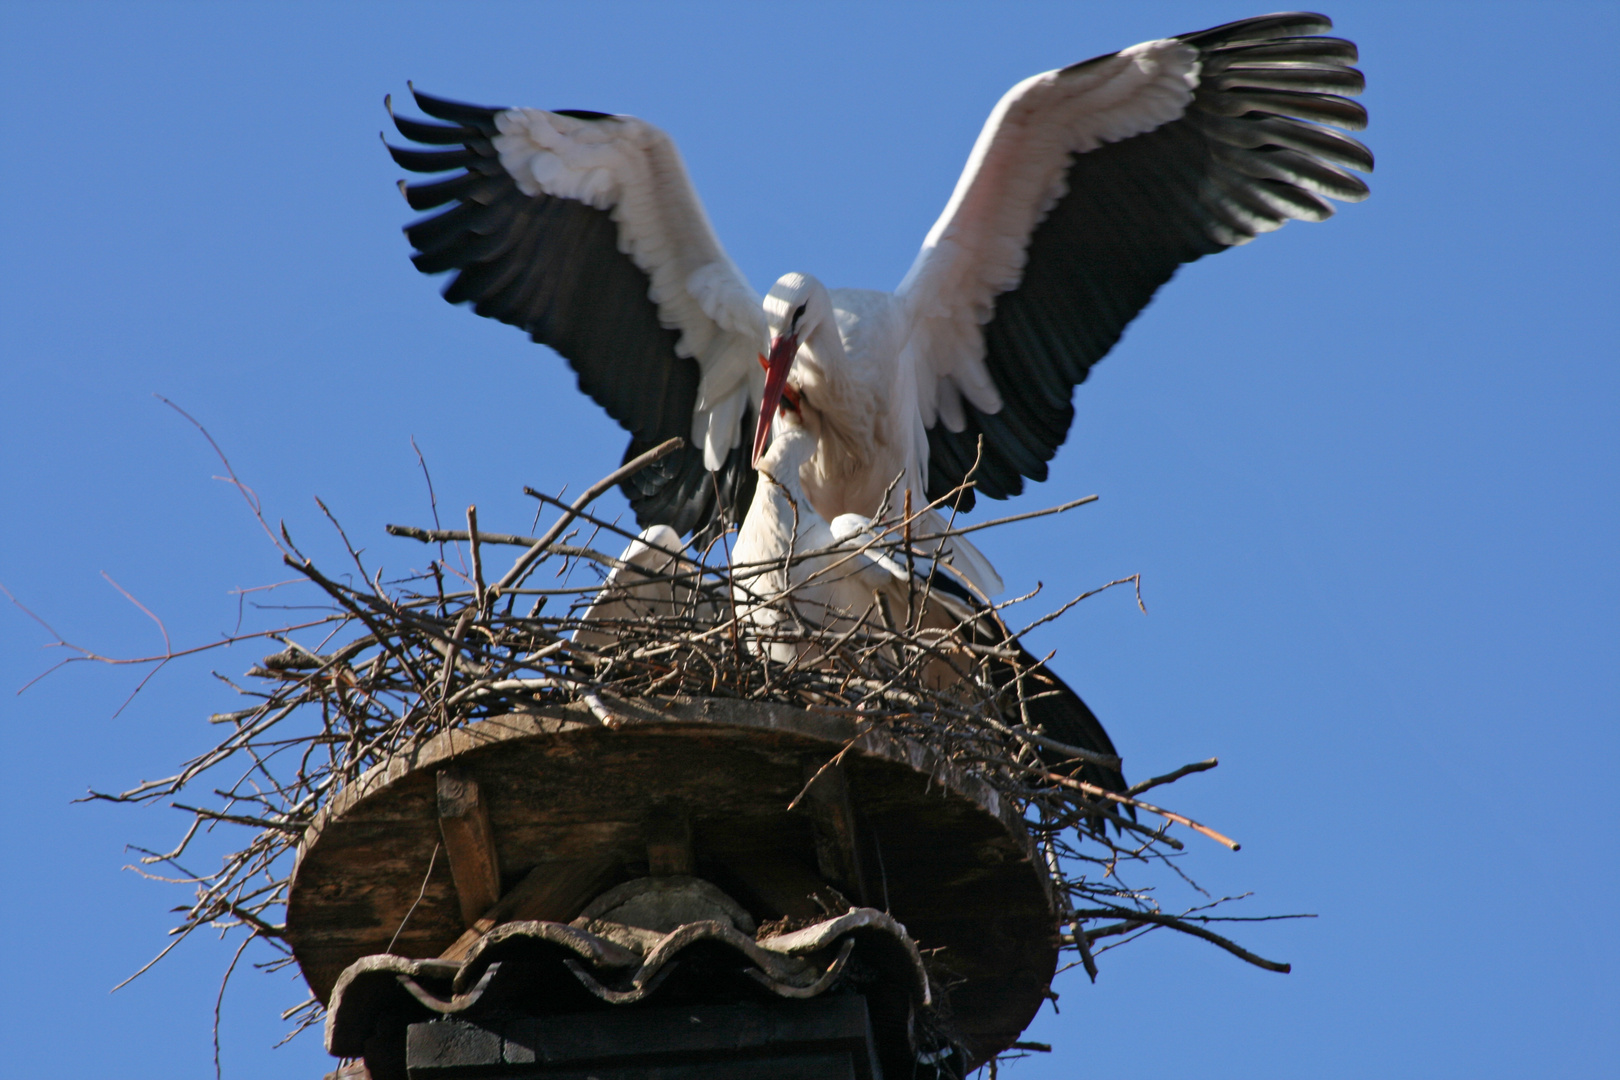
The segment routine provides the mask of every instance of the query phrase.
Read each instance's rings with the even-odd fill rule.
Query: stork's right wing
[[[451,303],[471,302],[478,313],[519,327],[563,356],[578,374],[579,386],[633,435],[625,460],[674,436],[689,439],[689,446],[624,482],[641,525],[667,524],[681,533],[706,533],[741,518],[755,486],[748,442],[762,385],[755,359],[768,333],[759,299],[721,248],[672,141],[662,130],[633,117],[578,111],[485,108],[431,97],[414,91],[417,106],[446,125],[394,117],[400,133],[435,150],[389,148],[398,165],[420,173],[460,171],[447,179],[402,187],[414,209],[451,208],[406,227],[416,267],[424,273],[457,272],[443,292]]]
[[[1042,480],[1073,419],[1072,391],[1179,266],[1279,227],[1290,219],[1323,220],[1334,212],[1328,201],[1366,198],[1367,186],[1344,169],[1371,170],[1374,160],[1365,146],[1332,128],[1361,129],[1367,114],[1349,98],[1363,88],[1353,43],[1319,35],[1333,24],[1320,14],[1287,13],[1250,19],[1131,48],[1027,79],[1008,92],[989,117],[949,204],[899,290],[913,326],[907,346],[928,453],[927,494],[937,499],[972,472],[977,494],[1001,499],[1021,492],[1024,478]],[[1325,293],[1337,268],[1323,271]]]

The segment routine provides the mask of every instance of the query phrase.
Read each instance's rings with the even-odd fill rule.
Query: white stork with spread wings
[[[896,293],[827,289],[809,275],[787,274],[762,302],[722,250],[669,136],[641,119],[588,112],[474,107],[416,94],[418,107],[448,125],[394,118],[405,137],[449,150],[390,149],[399,165],[419,173],[464,170],[445,180],[403,187],[413,208],[451,208],[405,228],[422,272],[457,271],[444,297],[524,329],[569,360],[583,389],[632,433],[627,458],[675,435],[691,439],[688,448],[624,482],[639,523],[706,535],[737,520],[752,498],[757,460],[781,392],[791,393],[819,445],[805,484],[821,517],[874,513],[890,481],[902,474],[916,506],[942,497],[971,475],[977,494],[1002,499],[1043,478],[1073,419],[1072,392],[1178,266],[1298,219],[1323,220],[1334,211],[1325,199],[1360,200],[1368,188],[1344,169],[1372,170],[1370,151],[1327,125],[1360,130],[1366,111],[1346,97],[1363,89],[1353,43],[1321,35],[1332,25],[1323,15],[1293,13],[1259,17],[1141,45],[1027,79],[1008,92],[990,115],[951,199]],[[986,594],[1001,588],[990,564],[958,537],[947,558]]]

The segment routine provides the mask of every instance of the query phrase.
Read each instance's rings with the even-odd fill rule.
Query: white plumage
[[[453,208],[406,228],[423,271],[457,270],[445,297],[522,328],[569,359],[589,393],[632,433],[631,454],[677,434],[691,439],[690,450],[625,483],[640,521],[706,535],[739,517],[751,500],[753,469],[782,391],[793,396],[815,445],[804,476],[804,496],[825,522],[845,513],[876,515],[882,493],[898,475],[917,507],[973,480],[959,507],[970,510],[974,494],[1005,498],[1041,478],[1072,422],[1071,392],[1178,266],[1299,218],[1318,221],[1333,213],[1325,198],[1365,198],[1367,188],[1339,166],[1371,170],[1366,147],[1322,124],[1358,129],[1366,114],[1344,96],[1362,89],[1353,44],[1318,34],[1332,26],[1322,15],[1268,15],[1138,46],[1024,80],[1002,97],[984,126],[951,198],[896,293],[826,289],[810,274],[784,274],[762,301],[723,251],[669,136],[638,118],[583,112],[480,108],[417,95],[419,106],[451,126],[395,118],[405,136],[449,151],[394,150],[396,161],[419,172],[466,171],[448,180],[406,188],[413,206]],[[989,562],[957,539],[943,556],[986,594],[1001,588]]]

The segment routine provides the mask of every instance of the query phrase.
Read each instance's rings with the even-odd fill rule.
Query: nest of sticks
[[[140,848],[139,873],[195,890],[166,947],[142,972],[197,930],[246,931],[225,979],[253,939],[265,939],[281,956],[256,966],[273,970],[293,963],[281,926],[296,845],[316,814],[346,783],[448,729],[507,713],[603,695],[652,701],[708,696],[775,702],[857,718],[861,729],[922,742],[1023,809],[1063,909],[1058,931],[1072,961],[1096,980],[1098,956],[1154,929],[1167,928],[1205,940],[1258,967],[1286,973],[1288,965],[1264,959],[1211,929],[1211,924],[1300,916],[1233,917],[1209,912],[1227,899],[1205,894],[1175,863],[1185,844],[1169,830],[1178,825],[1236,850],[1237,843],[1198,822],[1140,797],[1149,790],[1215,766],[1214,759],[1187,765],[1118,793],[1083,778],[1088,767],[1118,769],[1119,760],[1055,741],[1021,721],[1044,662],[985,643],[951,650],[952,681],[924,676],[942,657],[940,634],[885,608],[826,628],[791,595],[748,597],[746,581],[761,568],[729,565],[726,536],[684,558],[665,576],[636,573],[615,586],[609,575],[624,564],[597,546],[619,547],[637,535],[587,510],[598,496],[675,445],[671,442],[629,463],[571,502],[525,489],[558,515],[539,537],[485,532],[469,507],[466,530],[389,525],[388,532],[436,546],[426,570],[384,581],[331,518],[351,565],[327,574],[262,517],[256,496],[224,466],[282,555],[318,600],[296,621],[150,657],[112,660],[57,639],[80,660],[156,664],[246,640],[279,645],[238,680],[214,673],[249,704],[208,718],[223,737],[171,776],[90,798],[125,803],[169,802],[191,819],[179,843],[167,852]],[[644,597],[649,584],[689,599],[655,614],[585,622],[586,609],[621,587]],[[893,525],[864,544],[914,565],[924,537],[911,535],[913,516],[897,515]],[[223,825],[247,830],[215,869],[193,868],[195,842]],[[1178,912],[1161,903],[1151,870],[1165,869],[1201,895]],[[738,597],[770,604],[783,615],[764,633],[737,617]],[[1014,638],[1107,588],[1136,584],[1131,577],[1107,583],[1027,622]],[[286,1011],[295,1033],[321,1019],[323,1006],[312,998]],[[973,526],[976,531],[1071,509],[1082,501]],[[1002,619],[1031,606],[1033,592],[993,606]],[[801,659],[777,663],[761,645],[790,644]],[[788,554],[779,570],[809,556]]]

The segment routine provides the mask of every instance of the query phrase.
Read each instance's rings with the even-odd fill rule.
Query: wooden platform
[[[709,699],[658,708],[605,699],[596,703],[494,718],[439,736],[410,756],[373,770],[335,798],[306,833],[296,865],[288,913],[288,937],[312,989],[325,1001],[340,971],[360,957],[390,951],[409,957],[438,957],[457,943],[485,896],[468,905],[462,893],[512,894],[521,883],[575,883],[548,893],[551,910],[526,910],[506,917],[568,921],[595,891],[651,873],[695,873],[739,900],[758,923],[825,918],[830,884],[854,902],[893,912],[951,985],[948,1012],[979,1062],[1013,1042],[1043,1002],[1058,959],[1051,896],[1020,819],[988,786],[959,774],[922,746],[858,733],[855,720],[764,704]],[[445,826],[446,791],[475,790],[480,809]],[[811,775],[853,739],[840,769],[824,773],[795,811],[787,809]],[[478,845],[456,837],[486,829],[490,867],[483,872],[464,857]],[[454,874],[446,850],[447,839],[464,854]]]

